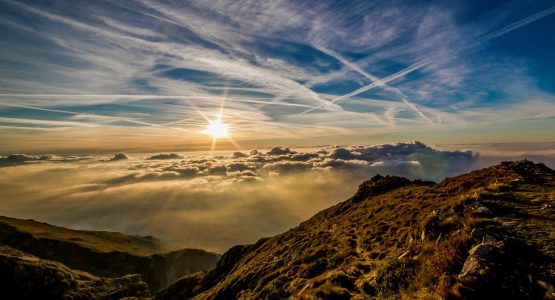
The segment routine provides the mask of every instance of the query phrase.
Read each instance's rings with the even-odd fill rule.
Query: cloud
[[[45,155],[36,156],[24,154],[11,154],[4,157],[0,157],[0,166],[10,166],[14,165],[27,164],[47,162],[69,162],[84,161],[93,159],[96,157],[86,156],[73,156],[69,155],[65,156]]]
[[[148,159],[153,160],[166,160],[177,159],[181,159],[184,157],[180,155],[174,153],[171,153],[167,154],[160,154],[154,155],[148,158]]]
[[[50,158],[51,157],[45,156],[41,156],[39,157],[35,156],[31,156],[23,154],[12,154],[5,157],[1,157],[0,160],[0,165],[6,165],[19,164],[32,161],[46,160]]]
[[[317,153],[294,153],[290,158],[291,160],[296,161],[306,161],[317,157],[320,155]]]
[[[312,168],[312,164],[304,162],[281,161],[277,162],[275,162],[264,165],[264,169],[268,170],[272,172],[283,173],[297,172],[304,171],[308,170]]]
[[[172,242],[174,247],[196,247],[222,252],[232,245],[252,242],[261,237],[276,234],[295,225],[319,211],[351,196],[360,182],[378,173],[399,175],[407,177],[436,180],[472,169],[478,156],[475,152],[435,149],[418,142],[368,146],[325,147],[320,149],[292,149],[277,147],[267,150],[250,151],[249,155],[234,155],[232,151],[227,155],[181,155],[161,154],[120,160],[117,164],[107,163],[104,157],[81,159],[75,157],[47,159],[39,162],[40,156],[17,155],[8,157],[10,161],[26,162],[9,168],[0,168],[0,189],[3,201],[0,214],[41,220],[64,226],[83,229],[120,231],[132,234],[155,235]],[[175,158],[171,159],[151,159],[152,157]]]
[[[318,149],[290,149],[284,152],[285,147],[280,147],[280,155],[269,154],[267,150],[251,151],[253,155],[236,157],[232,154],[214,156],[197,154],[184,155],[182,159],[154,160],[136,155],[131,159],[109,164],[104,157],[82,159],[71,157],[67,160],[56,158],[40,161],[40,156],[14,156],[18,161],[32,159],[21,164],[0,168],[1,215],[30,218],[79,229],[120,231],[125,233],[158,236],[172,243],[172,247],[196,247],[221,252],[236,244],[252,243],[261,237],[274,235],[300,223],[317,212],[352,196],[360,182],[376,174],[405,176],[412,179],[437,180],[510,159],[530,157],[555,168],[553,142],[530,145],[520,144],[462,145],[457,148],[440,149],[417,142],[364,146],[331,146]],[[463,150],[459,148],[477,149],[481,152]]]
[[[232,155],[233,158],[235,158],[248,157],[249,155],[242,152],[234,152]]]
[[[119,152],[114,154],[113,158],[110,159],[111,161],[126,160],[130,158],[126,154],[122,152]]]
[[[267,155],[280,155],[293,154],[297,152],[292,151],[288,148],[282,147],[274,147],[267,152]]]
[[[328,156],[329,157],[335,159],[346,159],[346,160],[350,159],[354,159],[354,157],[351,151],[345,148],[339,147],[338,148],[332,149]]]
[[[492,12],[478,13],[470,4],[415,3],[407,0],[390,3],[350,2],[339,10],[332,2],[322,1],[316,5],[283,0],[266,3],[242,0],[231,5],[225,1],[151,2],[146,1],[98,2],[83,8],[70,1],[62,1],[60,5],[31,5],[16,1],[3,1],[0,26],[10,40],[4,47],[2,68],[15,70],[0,77],[0,135],[6,152],[66,150],[129,151],[167,151],[182,145],[180,137],[185,137],[191,150],[206,148],[209,141],[198,131],[225,101],[223,118],[235,124],[234,140],[252,145],[271,143],[282,144],[284,138],[294,138],[297,145],[355,142],[368,134],[380,135],[385,128],[409,134],[415,130],[432,136],[439,125],[446,131],[464,129],[478,131],[495,119],[510,123],[523,122],[530,124],[551,118],[545,111],[553,111],[553,93],[545,90],[543,80],[551,74],[538,74],[535,69],[544,55],[531,54],[551,48],[547,38],[532,51],[524,51],[516,57],[497,43],[485,43],[491,39],[525,30],[533,32],[540,21],[552,16],[554,9],[542,3],[524,4],[519,1],[498,5]],[[528,44],[526,38],[515,36],[515,40],[508,39],[507,47]],[[460,11],[470,14],[467,21],[461,22]],[[522,99],[532,99],[536,105],[522,104]]]

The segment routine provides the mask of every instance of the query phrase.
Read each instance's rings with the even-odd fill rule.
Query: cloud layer
[[[277,147],[267,150],[254,150],[247,152],[227,152],[222,155],[203,155],[192,153],[152,155],[138,155],[119,153],[111,158],[101,157],[66,158],[54,157],[8,156],[0,171],[0,189],[3,202],[0,214],[41,220],[82,229],[113,230],[136,234],[152,234],[172,242],[174,247],[198,247],[221,252],[235,244],[252,242],[261,237],[275,234],[297,224],[318,211],[352,196],[360,182],[376,173],[401,175],[406,177],[436,180],[469,170],[477,160],[477,154],[470,151],[444,151],[432,148],[418,142],[394,144],[371,146],[328,147],[310,150]]]

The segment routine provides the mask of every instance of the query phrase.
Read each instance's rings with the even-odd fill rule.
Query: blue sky
[[[70,150],[96,150],[206,149],[213,142],[203,131],[209,122],[222,112],[222,121],[230,124],[233,144],[226,140],[218,143],[219,147],[242,148],[276,144],[300,146],[349,143],[368,144],[414,139],[435,143],[553,141],[555,120],[555,9],[553,1],[160,1],[24,1],[0,0],[0,137],[3,141],[1,152],[40,152]]]

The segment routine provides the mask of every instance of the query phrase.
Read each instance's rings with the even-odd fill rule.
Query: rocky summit
[[[233,299],[555,299],[555,172],[544,165],[524,160],[501,164],[444,180],[438,183],[378,175],[361,184],[357,193],[349,199],[319,213],[291,230],[270,238],[264,238],[253,244],[234,246],[220,257],[200,250],[158,254],[158,240],[150,237],[135,237],[114,233],[75,231],[32,221],[7,218],[0,219],[0,277],[2,294],[9,299],[53,298],[74,299]]]
[[[225,253],[212,271],[187,275],[156,294],[156,299],[422,299],[555,299],[555,172],[542,164],[535,164],[529,161],[508,162],[444,180],[439,183],[412,181],[400,177],[377,176],[363,183],[352,198],[317,214],[297,227],[275,237],[262,239],[253,245],[235,246]]]

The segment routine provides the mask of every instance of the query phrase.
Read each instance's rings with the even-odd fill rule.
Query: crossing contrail
[[[377,87],[382,86],[378,83],[386,83],[407,75],[424,67],[432,62],[432,58],[427,58],[383,79],[375,81],[365,86],[320,105],[311,108],[298,114],[299,115],[305,114],[316,109],[318,109],[325,106],[362,93]],[[506,34],[529,24],[552,14],[555,12],[555,6],[552,6],[535,14],[503,27],[485,35],[478,40],[477,42],[459,50],[455,53],[459,53],[496,38]],[[357,65],[357,69],[361,69]],[[404,103],[408,105],[407,102]]]

